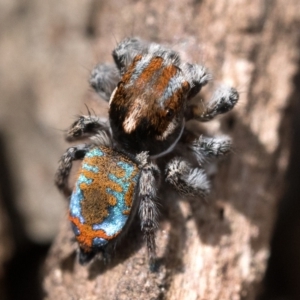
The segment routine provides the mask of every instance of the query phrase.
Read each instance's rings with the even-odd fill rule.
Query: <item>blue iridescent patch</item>
[[[86,170],[90,171],[94,173],[98,173],[99,172],[99,168],[96,166],[92,166],[86,163],[83,163],[82,168]]]
[[[91,157],[89,158],[94,157],[100,156],[99,157],[104,155],[104,153],[98,148],[94,148],[90,150],[86,155],[86,157]]]
[[[84,199],[84,196],[82,191],[80,187],[80,184],[85,183],[88,185],[92,183],[93,180],[85,177],[83,174],[80,174],[80,175],[76,183],[75,189],[71,196],[70,203],[70,212],[73,217],[75,217],[79,218],[81,223],[84,223],[85,221],[81,211],[81,203]]]
[[[78,227],[73,223],[71,223],[72,229],[75,235],[76,236],[80,235],[80,231]]]
[[[93,247],[100,247],[105,246],[108,242],[108,241],[102,238],[98,237],[97,237],[93,239]]]

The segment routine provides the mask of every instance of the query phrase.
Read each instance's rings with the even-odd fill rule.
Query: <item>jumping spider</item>
[[[233,88],[224,86],[218,89],[208,103],[197,106],[191,105],[190,101],[209,80],[210,76],[205,68],[200,65],[181,62],[178,53],[154,43],[149,44],[137,38],[126,38],[112,51],[115,65],[98,64],[91,73],[90,83],[97,93],[109,102],[109,118],[108,122],[90,114],[86,116],[82,115],[73,123],[67,134],[67,140],[78,140],[89,136],[90,143],[69,148],[61,158],[55,181],[60,190],[67,193],[67,180],[74,160],[83,160],[70,201],[69,217],[79,246],[79,260],[81,264],[87,263],[99,252],[108,252],[116,240],[125,233],[137,212],[141,220],[141,229],[145,237],[150,263],[155,257],[155,231],[157,227],[157,208],[156,199],[161,180],[174,187],[176,191],[185,196],[206,197],[210,186],[202,164],[209,158],[223,155],[229,152],[232,143],[228,137],[212,138],[197,136],[190,140],[186,138],[185,122],[192,119],[202,122],[209,121],[217,115],[230,111],[238,101],[238,92]],[[193,166],[189,161],[187,156],[192,156],[196,162]]]

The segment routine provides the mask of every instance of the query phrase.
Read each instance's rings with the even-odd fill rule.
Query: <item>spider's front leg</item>
[[[196,96],[199,93],[203,86],[204,86],[211,80],[212,76],[204,66],[196,64],[184,63],[181,67],[191,87],[187,97],[188,101],[189,100]]]
[[[224,85],[218,88],[214,93],[211,99],[206,103],[201,103],[201,105],[193,105],[193,104],[189,106],[187,111],[186,120],[195,119],[199,121],[204,122],[211,120],[218,115],[226,113],[233,109],[239,99],[239,95],[235,88]]]
[[[117,86],[120,80],[122,75],[126,72],[127,68],[132,62],[135,56],[144,52],[147,48],[148,44],[141,40],[137,38],[127,38],[120,42],[117,46],[113,51],[112,55],[116,64],[99,64],[95,66],[91,73],[89,82],[91,86],[104,100],[109,101],[113,92]]]
[[[94,67],[94,68],[91,73],[89,82],[91,86],[97,93],[100,97],[107,101],[109,101],[110,97],[117,85],[120,80],[120,72],[116,66],[112,64],[99,64]]]
[[[157,206],[155,202],[155,199],[157,195],[157,190],[159,182],[160,172],[158,168],[155,164],[146,162],[143,165],[140,177],[139,184],[138,193],[138,197],[140,201],[139,213],[141,221],[141,228],[147,243],[147,248],[150,265],[153,266],[156,254],[155,233],[157,226]]]
[[[84,115],[79,116],[77,120],[73,123],[69,129],[66,134],[66,139],[69,143],[70,142],[78,140],[94,135],[98,132],[100,131],[104,131],[108,134],[110,134],[110,128],[108,120],[105,118],[101,118],[97,116],[94,116],[89,113],[90,114],[86,116]]]
[[[177,192],[183,196],[194,197],[200,197],[205,199],[208,194],[210,190],[210,184],[204,169],[198,168],[192,168],[185,160],[180,157],[176,157],[169,162],[166,167],[165,172],[165,178],[166,182],[170,183],[177,191]]]
[[[134,37],[128,37],[130,38],[126,38],[119,43],[118,43],[117,47],[113,50],[112,55],[116,65],[119,70],[121,75],[124,75],[128,66],[131,64],[136,55],[141,54],[146,51],[149,45],[144,41],[138,38]]]
[[[59,162],[59,166],[57,171],[55,175],[55,183],[59,190],[65,194],[65,195],[69,195],[69,190],[67,186],[67,182],[72,166],[73,161],[78,160],[82,160],[89,149],[90,146],[86,145],[87,144],[84,144],[68,148],[66,152],[64,153]]]
[[[214,93],[211,99],[206,103],[202,103],[199,105],[195,105],[193,104],[189,105],[186,114],[186,120],[194,119],[198,120],[202,122],[208,121],[212,119],[219,114],[223,114],[231,110],[235,105],[238,102],[239,96],[238,92],[234,88],[224,85],[218,88]],[[205,86],[212,77],[208,72],[205,67],[201,65],[186,63],[182,65],[182,69],[187,79],[190,84],[191,88],[188,95],[188,100],[189,100],[196,96],[200,91],[203,86]]]

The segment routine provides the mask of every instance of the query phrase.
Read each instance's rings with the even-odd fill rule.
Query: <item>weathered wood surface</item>
[[[46,62],[50,56],[47,46],[39,58],[40,66],[48,76],[41,74],[40,83],[46,100],[40,103],[41,116],[63,128],[71,123],[73,115],[79,112],[82,96],[88,88],[86,82],[89,73],[82,71],[82,65],[90,70],[97,61],[111,61],[110,54],[115,44],[114,37],[118,40],[133,34],[148,40],[171,45],[190,61],[203,63],[213,72],[216,82],[226,82],[237,87],[241,94],[240,102],[234,112],[227,116],[207,124],[207,132],[213,134],[226,133],[233,137],[235,149],[228,159],[221,163],[213,181],[213,191],[208,205],[198,201],[175,201],[173,196],[162,195],[160,228],[157,233],[159,268],[156,273],[149,272],[146,264],[144,244],[136,223],[128,236],[119,246],[110,265],[95,263],[89,268],[76,264],[68,223],[64,221],[46,262],[44,285],[47,299],[190,299],[254,299],[264,272],[269,252],[268,247],[276,213],[277,204],[283,190],[283,179],[289,155],[288,149],[290,137],[288,111],[293,90],[292,78],[297,72],[299,56],[299,1],[233,1],[131,1],[67,1],[49,3],[49,10],[43,10],[44,18],[37,16],[37,26],[44,26],[43,22],[49,22],[44,33],[48,47],[56,49],[55,63],[64,65],[61,73],[53,73]],[[88,104],[94,105],[94,96],[89,92],[85,99]],[[61,84],[66,86],[58,96],[54,89]],[[40,74],[42,69],[34,70],[33,75]],[[49,105],[49,97],[54,101]],[[63,152],[65,145],[59,151]]]
[[[278,2],[271,5],[259,3],[246,4],[210,5],[203,3],[188,3],[173,4],[172,10],[167,9],[167,3],[128,2],[117,8],[115,2],[92,8],[93,14],[90,18],[89,30],[96,32],[95,56],[105,59],[113,46],[112,33],[119,39],[129,34],[127,29],[133,26],[133,32],[147,39],[165,43],[175,44],[174,48],[184,52],[190,60],[203,61],[214,73],[217,80],[229,82],[238,87],[241,93],[241,101],[235,112],[208,127],[209,132],[226,132],[233,137],[236,149],[229,159],[222,163],[214,181],[214,190],[209,204],[184,202],[177,204],[173,199],[162,197],[164,203],[157,239],[159,247],[158,256],[162,263],[157,273],[147,272],[144,248],[137,225],[116,251],[115,258],[108,267],[96,262],[90,268],[82,267],[75,263],[69,232],[62,228],[47,262],[47,276],[44,283],[49,298],[72,299],[156,299],[161,297],[168,299],[226,299],[253,298],[263,274],[268,253],[268,245],[276,207],[282,188],[282,180],[288,157],[285,140],[289,133],[280,131],[285,121],[285,110],[289,105],[289,96],[292,91],[291,80],[296,71],[294,63],[298,58],[296,36],[287,33],[296,17],[295,10]]]
[[[210,203],[204,204],[200,201],[175,202],[173,196],[161,195],[162,208],[160,226],[157,233],[159,268],[155,274],[147,270],[145,251],[137,225],[133,228],[117,250],[111,265],[105,266],[98,262],[88,268],[79,266],[74,260],[73,250],[69,241],[69,232],[65,223],[48,257],[45,287],[50,299],[150,299],[253,299],[259,288],[259,284],[263,276],[269,252],[268,247],[274,221],[277,204],[283,189],[283,176],[287,165],[289,137],[287,129],[288,121],[285,111],[290,105],[289,101],[293,88],[291,81],[296,72],[299,53],[297,46],[297,33],[292,30],[299,22],[297,1],[246,2],[242,1],[221,2],[197,1],[164,2],[160,1],[125,1],[121,4],[116,1],[95,5],[91,10],[89,29],[95,36],[93,53],[101,61],[106,61],[113,46],[112,35],[119,39],[133,33],[149,40],[173,45],[188,60],[202,62],[211,69],[218,82],[227,82],[237,87],[241,95],[241,100],[234,112],[216,122],[207,124],[207,130],[211,133],[226,133],[233,137],[235,149],[228,159],[221,163],[215,177]]]

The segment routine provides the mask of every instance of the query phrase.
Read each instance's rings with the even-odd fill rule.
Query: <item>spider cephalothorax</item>
[[[144,55],[140,54],[136,56],[125,72],[111,98],[109,113],[110,123],[114,137],[130,151],[133,149],[138,152],[147,150],[152,155],[165,151],[181,135],[184,125],[184,114],[186,106],[187,96],[191,86],[183,72],[179,67],[179,57],[158,48],[158,49],[150,51]]]
[[[97,93],[109,102],[109,119],[105,120],[91,114],[79,117],[72,125],[67,134],[68,141],[89,137],[91,142],[69,148],[61,158],[56,177],[56,186],[68,195],[67,181],[74,160],[83,160],[70,201],[69,217],[80,249],[79,259],[82,264],[88,262],[99,252],[104,252],[126,232],[138,211],[141,221],[141,228],[146,239],[148,252],[151,262],[155,257],[155,241],[154,236],[157,223],[157,209],[156,198],[161,184],[167,183],[183,196],[205,197],[209,191],[209,182],[202,166],[212,157],[221,156],[229,152],[232,143],[228,137],[208,138],[191,134],[187,140],[185,122],[192,119],[204,122],[232,109],[238,100],[238,94],[234,88],[223,86],[216,91],[210,101],[197,105],[189,102],[211,78],[205,68],[200,65],[181,62],[178,54],[157,44],[150,44],[135,38],[127,38],[118,44],[113,53],[115,65],[103,64],[97,65],[92,72],[90,83]],[[158,158],[160,167],[156,166]]]

